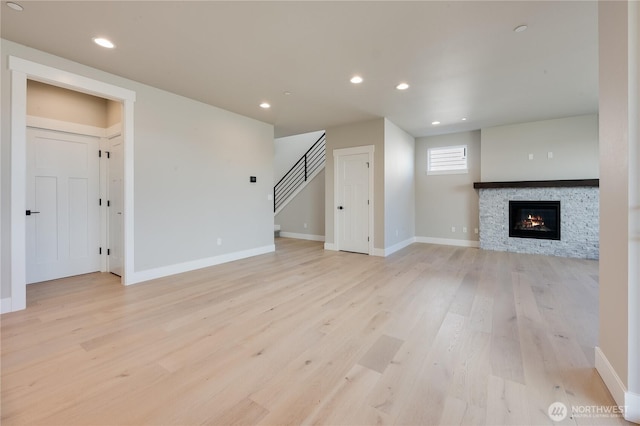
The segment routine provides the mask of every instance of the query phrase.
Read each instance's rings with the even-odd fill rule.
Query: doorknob
[[[41,212],[36,211],[26,210],[26,215],[38,214]]]
[[[342,206],[338,206],[337,208],[338,210],[342,210],[345,208]]]

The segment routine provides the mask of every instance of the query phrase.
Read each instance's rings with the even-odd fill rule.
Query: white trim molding
[[[601,349],[595,346],[595,368],[602,379],[605,385],[608,389],[617,405],[624,407],[624,418],[628,421],[640,424],[640,394],[629,392]]]
[[[275,251],[275,244],[264,246],[241,251],[224,254],[207,258],[156,268],[143,271],[136,272],[131,276],[129,284],[135,284],[155,279],[191,271],[217,265],[251,257],[269,253]]]
[[[0,314],[9,313],[7,312],[12,312],[12,301],[10,297],[8,298],[4,298],[0,299]]]
[[[444,238],[424,237],[416,237],[416,242],[421,243],[441,245],[456,246],[462,247],[477,248],[481,247],[479,241],[469,240],[448,239]]]
[[[624,403],[626,388],[618,375],[609,362],[605,355],[597,345],[595,348],[595,367],[615,401],[619,405],[624,405]]]
[[[117,123],[105,129],[105,135],[103,135],[107,138],[113,138],[122,134],[122,125],[121,123]]]
[[[27,79],[33,80],[121,102],[123,103],[124,171],[124,251],[125,249],[123,284],[129,284],[129,276],[134,272],[134,231],[133,164],[134,143],[133,130],[134,104],[136,95],[134,91],[76,74],[13,56],[8,57],[8,67],[11,73],[11,208],[10,218],[11,228],[11,311],[26,309],[26,258],[25,249],[26,223],[25,219],[26,201],[26,175]]]
[[[384,249],[374,248],[373,256],[385,257],[390,255],[416,242],[416,237],[412,237]]]
[[[324,250],[335,251],[337,251],[336,245],[333,243],[327,243],[325,242],[324,246]]]
[[[627,421],[635,423],[640,424],[640,394],[634,393],[627,391],[625,394],[625,413],[624,417]]]
[[[48,130],[53,130],[61,132],[98,137],[102,138],[106,136],[105,128],[103,128],[75,123],[42,117],[32,116],[28,115],[26,119],[27,127],[30,127]]]
[[[319,241],[324,242],[325,240],[325,236],[321,235],[317,235],[297,233],[281,231],[279,235],[281,236],[279,237],[298,239],[314,241]]]

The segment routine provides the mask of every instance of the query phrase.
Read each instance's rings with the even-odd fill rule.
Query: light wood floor
[[[387,258],[323,251],[321,243],[281,238],[274,253],[124,288],[110,274],[93,274],[28,286],[26,311],[2,315],[2,424],[82,425],[163,424],[295,424],[397,424],[420,425],[451,424],[552,424],[546,413],[549,405],[558,400],[569,406],[615,404],[593,367],[598,321],[598,262],[495,252],[417,243]],[[568,418],[562,424],[621,424],[622,419]]]

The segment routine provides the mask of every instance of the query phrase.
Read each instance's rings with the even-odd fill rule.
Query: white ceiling
[[[276,136],[286,136],[384,116],[417,137],[507,124],[598,112],[598,65],[597,2],[568,1],[494,2],[481,1],[277,2],[72,1],[68,2],[15,0],[25,8],[19,13],[2,4],[1,33],[3,38],[275,125]],[[109,37],[117,46],[111,51],[96,46],[91,39],[97,36]],[[356,86],[348,81],[353,74],[361,74],[365,82]],[[402,93],[393,87],[404,80],[412,86]],[[528,24],[528,30],[517,34],[512,30],[520,24]],[[266,111],[257,106],[267,100],[273,107]],[[435,119],[443,124],[431,126]]]

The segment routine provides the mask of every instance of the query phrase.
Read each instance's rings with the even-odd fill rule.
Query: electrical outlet
[[[308,228],[308,224],[306,223],[304,223],[303,226],[306,230]]]
[[[475,234],[478,234],[479,233],[479,229],[477,228],[475,228],[474,231]]]
[[[395,234],[397,237],[399,235],[399,231],[400,230],[396,229]]]
[[[451,232],[454,233],[456,232],[456,229],[453,225],[451,228]]]
[[[221,238],[217,238],[217,244],[218,246],[222,245],[222,240]]]
[[[272,201],[273,199],[273,195],[271,194],[267,194],[267,200]]]
[[[531,152],[528,156],[529,161],[530,160],[533,160],[534,158],[534,156]]]
[[[467,233],[467,227],[463,227],[462,230],[463,233]]]
[[[553,159],[553,152],[549,151],[547,155],[548,159]]]

